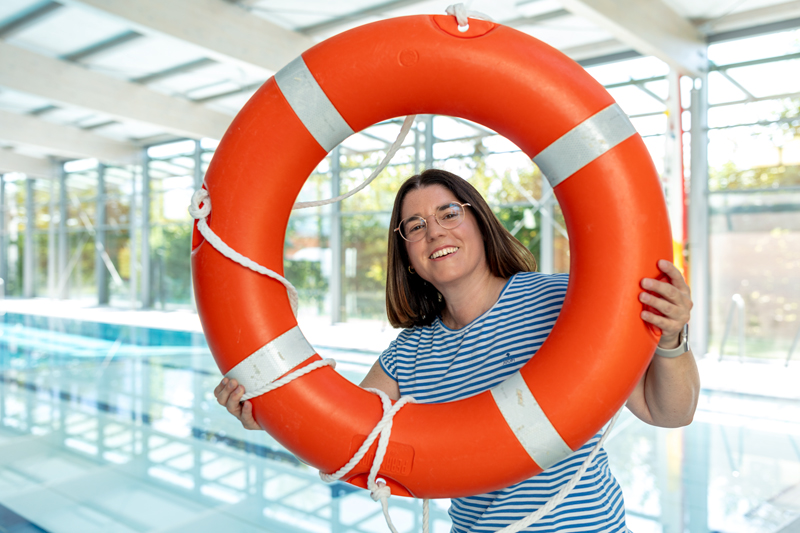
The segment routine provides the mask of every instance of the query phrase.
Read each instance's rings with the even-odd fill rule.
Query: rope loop
[[[467,10],[466,6],[462,3],[449,5],[446,9],[446,14],[456,17],[459,32],[465,32],[469,30],[469,23],[468,18],[481,19],[491,22],[495,22],[490,16],[477,11]]]
[[[189,207],[189,212],[193,219],[199,220],[200,219],[205,219],[211,212],[211,204],[208,192],[205,188],[201,188],[194,192],[191,199],[191,203]]]

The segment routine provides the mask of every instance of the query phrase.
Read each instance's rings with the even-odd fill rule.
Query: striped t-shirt
[[[429,326],[404,329],[379,358],[383,370],[397,381],[401,395],[411,395],[420,403],[440,403],[462,399],[482,392],[502,382],[517,371],[535,354],[550,332],[558,316],[566,293],[568,278],[566,274],[519,273],[511,278],[492,308],[459,331],[450,329],[438,318]],[[450,511],[454,533],[493,532],[537,510],[561,488],[577,470],[598,439],[599,434],[573,454],[535,477],[494,492],[452,500]],[[627,531],[622,491],[610,471],[606,452],[601,450],[580,481],[567,498],[548,515],[522,531],[531,532],[621,533]]]

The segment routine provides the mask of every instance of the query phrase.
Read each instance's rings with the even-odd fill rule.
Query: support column
[[[145,149],[144,154],[142,168],[142,188],[141,233],[142,237],[141,250],[141,306],[146,309],[153,307],[153,301],[151,285],[150,244],[149,238],[150,232],[150,180],[149,165],[150,159]]]
[[[34,178],[26,178],[25,182],[26,190],[25,206],[26,208],[26,222],[24,240],[23,271],[23,298],[32,298],[35,294],[35,256],[34,243],[35,221],[34,192]]]
[[[6,221],[7,212],[6,208],[5,187],[5,175],[0,173],[0,277],[3,281],[2,293],[0,297],[4,296],[5,290],[5,285],[8,279],[8,270],[7,251],[8,245]]]
[[[433,115],[426,115],[424,119],[425,127],[425,169],[433,168],[433,164],[434,160],[433,155],[433,148],[435,140],[433,129]]]
[[[49,179],[49,202],[48,209],[49,213],[48,232],[47,276],[47,296],[52,299],[57,297],[58,278],[57,257],[57,250],[58,246],[57,239],[57,223],[56,179]],[[53,160],[54,175],[57,175],[59,163]]]
[[[200,139],[195,141],[194,162],[194,189],[197,190],[203,187],[204,176],[202,165],[202,148]],[[196,298],[194,290],[194,285],[190,278],[190,300],[192,308],[196,309]]]
[[[343,300],[342,287],[342,240],[341,217],[341,202],[331,203],[331,219],[329,244],[331,251],[331,268],[329,289],[331,297],[331,323],[335,324],[342,321],[342,304]],[[336,197],[340,195],[340,174],[341,170],[340,159],[340,149],[337,145],[331,152],[331,196]]]
[[[106,248],[106,205],[107,203],[105,181],[105,174],[106,166],[98,162],[97,173],[96,219],[95,224],[95,273],[98,298],[98,305],[106,305],[110,302],[109,289],[109,273],[103,259],[103,254]]]
[[[64,299],[68,298],[69,276],[69,272],[67,271],[68,261],[68,248],[67,219],[68,215],[67,206],[67,174],[62,163],[59,172],[59,211],[58,234],[58,257],[57,261],[58,275],[58,291],[57,298]]]
[[[671,69],[668,76],[669,92],[667,103],[667,117],[668,121],[665,139],[665,150],[664,173],[662,178],[672,233],[673,253],[673,262],[685,275],[684,254],[684,248],[686,244],[686,230],[685,225],[686,211],[684,169],[683,162],[683,141],[681,91],[680,83],[682,78],[678,72]]]
[[[710,284],[709,273],[709,224],[708,201],[708,160],[707,156],[708,130],[707,124],[708,102],[707,75],[696,79],[691,94],[691,174],[689,204],[689,255],[690,267],[689,276],[694,306],[690,326],[691,345],[696,356],[702,357],[708,352]]]
[[[132,181],[131,188],[129,214],[129,242],[128,246],[130,251],[129,258],[129,272],[130,279],[129,283],[130,297],[130,305],[131,309],[137,308],[138,293],[137,289],[138,285],[137,280],[137,258],[138,254],[137,239],[137,232],[139,228],[137,224],[138,219],[137,214],[137,201],[138,171],[134,167],[131,177]]]
[[[421,167],[420,155],[421,147],[421,141],[420,122],[418,119],[415,123],[413,131],[414,133],[414,162],[413,171],[414,175],[420,174]]]
[[[204,175],[202,168],[202,148],[200,140],[195,140],[195,150],[193,155],[194,161],[194,181],[195,189],[202,188]]]
[[[539,271],[546,274],[552,274],[554,271],[554,245],[553,208],[554,198],[551,185],[545,176],[541,174],[542,203],[540,209],[540,253],[537,259]]]

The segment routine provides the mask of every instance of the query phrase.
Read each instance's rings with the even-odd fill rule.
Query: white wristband
[[[667,358],[675,358],[689,351],[690,348],[688,344],[688,325],[685,325],[681,333],[678,347],[671,349],[664,349],[657,345],[655,352],[656,355]]]

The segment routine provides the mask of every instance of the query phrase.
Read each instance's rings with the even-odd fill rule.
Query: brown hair
[[[428,169],[420,174],[411,177],[403,183],[396,196],[391,217],[388,245],[388,268],[386,290],[386,305],[389,322],[394,327],[406,327],[429,325],[444,309],[446,304],[437,289],[417,275],[409,273],[410,264],[404,240],[394,229],[400,225],[404,200],[409,191],[439,184],[451,191],[461,203],[469,203],[484,241],[485,254],[489,269],[494,276],[508,278],[519,272],[536,271],[536,262],[533,254],[502,225],[479,192],[464,179],[452,173],[437,169]]]

